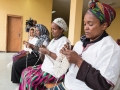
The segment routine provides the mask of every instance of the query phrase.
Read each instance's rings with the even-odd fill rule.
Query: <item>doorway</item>
[[[8,15],[7,16],[7,35],[6,40],[7,38],[6,43],[6,52],[17,52],[21,50],[22,42],[22,16]]]

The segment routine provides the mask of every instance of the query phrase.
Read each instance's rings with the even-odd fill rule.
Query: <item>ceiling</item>
[[[53,9],[51,10],[55,11],[56,11],[56,12],[52,14],[52,19],[58,18],[59,17],[63,18],[66,22],[69,22],[70,6],[70,1],[72,0],[53,0]],[[120,0],[98,0],[101,1],[103,3],[109,4],[114,8],[120,8]],[[83,14],[86,12],[89,0],[84,0],[83,5]]]

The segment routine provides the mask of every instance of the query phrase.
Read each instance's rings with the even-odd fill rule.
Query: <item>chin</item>
[[[91,37],[88,35],[86,35],[86,38],[90,39]]]
[[[51,35],[54,37],[54,34]]]

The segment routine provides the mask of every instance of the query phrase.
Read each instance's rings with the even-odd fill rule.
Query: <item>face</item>
[[[87,39],[88,37],[91,41],[97,39],[100,35],[101,37],[101,33],[102,34],[105,29],[106,31],[107,25],[107,23],[100,24],[100,22],[98,18],[93,15],[90,11],[87,11],[87,12],[84,17],[84,29],[86,37]]]
[[[36,36],[40,36],[40,32],[36,26],[35,30],[35,34]]]
[[[34,37],[34,30],[29,30],[29,33],[31,37]]]
[[[60,29],[56,23],[55,25],[54,21],[51,26],[51,28],[52,34],[54,38],[57,38],[62,35],[63,31],[63,29]]]

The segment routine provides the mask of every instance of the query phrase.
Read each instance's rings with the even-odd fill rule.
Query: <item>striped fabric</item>
[[[25,69],[22,73],[21,77],[20,82],[19,90],[45,90],[47,89],[43,86],[47,83],[53,83],[54,81],[54,84],[57,80],[57,79],[48,73],[47,72],[43,72],[41,69],[41,65],[40,65],[33,67],[29,67]],[[63,81],[64,77],[65,76],[63,76],[59,78],[58,82],[59,82]]]

